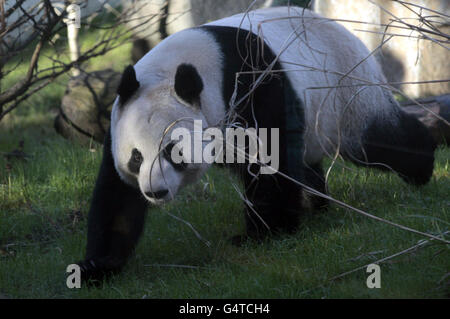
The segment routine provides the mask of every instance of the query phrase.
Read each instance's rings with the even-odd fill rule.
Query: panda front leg
[[[304,176],[305,184],[310,187],[324,194],[327,194],[325,177],[321,163],[305,165],[304,172]],[[311,194],[306,194],[310,200],[312,208],[316,210],[325,210],[329,207],[329,202],[327,199],[320,196]]]
[[[243,175],[246,201],[244,211],[245,213],[246,231],[248,237],[259,241],[270,235],[282,233],[292,233],[297,230],[303,209],[302,202],[302,188],[278,174],[268,175],[260,175],[256,178],[247,172]],[[244,238],[235,237],[233,241],[239,245]]]
[[[111,149],[111,135],[108,131],[104,145],[102,162],[94,190],[88,218],[88,235],[85,259],[79,263],[82,275],[82,280],[94,283],[99,283],[108,275],[120,271],[133,251],[143,229],[148,203],[138,190],[123,182],[115,169]]]

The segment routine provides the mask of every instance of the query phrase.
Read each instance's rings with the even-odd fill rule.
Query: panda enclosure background
[[[99,288],[67,289],[65,269],[69,263],[82,259],[86,243],[87,213],[101,157],[101,135],[108,122],[106,117],[92,123],[89,112],[98,112],[92,93],[80,78],[72,79],[74,70],[69,69],[0,118],[0,298],[450,298],[450,257],[449,246],[392,226],[333,204],[326,213],[308,212],[298,232],[258,243],[250,242],[241,247],[234,247],[228,239],[244,231],[243,208],[238,191],[240,182],[226,170],[213,167],[197,185],[190,186],[175,201],[148,214],[144,233],[133,257],[122,272]],[[330,168],[328,180],[331,195],[338,200],[386,220],[449,240],[450,210],[450,150],[443,142],[437,150],[434,174],[429,184],[419,188],[408,185],[395,175],[356,167],[348,163],[326,161],[324,168]],[[100,7],[95,17],[88,13],[81,20],[86,22],[79,31],[80,56],[84,56],[109,32],[94,25],[114,25],[114,31],[133,29],[116,40],[115,48],[86,60],[80,65],[82,77],[87,73],[102,74],[100,83],[88,81],[107,105],[114,96],[114,79],[133,59],[166,35],[181,29],[244,11],[253,1],[221,1],[221,6],[212,1],[172,1],[164,8],[165,1],[150,1],[146,10],[160,14],[157,21],[165,22],[141,26],[147,34],[141,32],[132,18],[128,23],[113,24],[127,7],[127,1],[116,1],[113,9]],[[413,38],[416,34],[406,25],[395,33],[380,57],[390,82],[394,82],[398,100],[449,94],[449,64],[448,38],[435,37],[431,40]],[[353,1],[350,7],[343,1],[316,0],[312,5],[315,10],[329,17],[363,22],[345,24],[348,29],[365,29],[356,33],[372,51],[383,38],[384,24],[397,17],[419,24],[439,18],[449,23],[449,8],[445,1],[421,1],[434,11],[427,17],[425,9],[398,1]],[[39,34],[36,39],[9,58],[2,42],[1,48],[0,97],[27,75]],[[64,23],[44,45],[34,72],[50,70],[59,61],[67,65],[71,60]],[[89,115],[71,118],[82,131],[65,126],[56,132],[54,122],[64,107],[73,106]],[[367,274],[363,266],[384,259],[381,263],[381,289],[368,289],[366,285]],[[256,6],[276,5],[284,1],[256,1]],[[2,104],[1,112],[7,109],[13,101]],[[438,30],[444,34],[450,34],[448,27]],[[91,132],[92,137],[86,138],[85,131]],[[296,1],[301,6],[308,1]]]

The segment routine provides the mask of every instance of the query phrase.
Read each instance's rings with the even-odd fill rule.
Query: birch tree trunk
[[[80,26],[80,8],[77,4],[72,4],[67,7],[68,17],[66,21],[67,27],[67,32],[69,48],[71,62],[77,61],[80,55],[80,51],[78,41],[78,34]],[[72,76],[77,76],[80,74],[79,65],[75,65],[75,67],[71,69]]]

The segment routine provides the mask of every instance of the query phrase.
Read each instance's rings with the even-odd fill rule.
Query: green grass
[[[450,262],[448,245],[433,245],[382,265],[382,288],[371,290],[366,287],[366,272],[362,270],[331,283],[326,279],[402,250],[418,242],[421,237],[361,216],[333,205],[326,213],[306,214],[300,230],[294,235],[269,240],[262,244],[251,243],[239,248],[231,245],[229,238],[244,231],[241,201],[230,184],[232,178],[226,170],[212,169],[200,183],[189,188],[174,202],[164,207],[150,210],[144,235],[139,244],[136,255],[119,275],[99,289],[68,289],[65,285],[65,266],[82,258],[86,241],[86,219],[90,198],[101,156],[101,147],[94,143],[90,149],[70,143],[54,133],[51,124],[52,119],[48,112],[39,116],[35,114],[31,117],[17,116],[12,128],[2,122],[0,152],[11,152],[23,139],[25,153],[30,156],[27,160],[17,159],[9,161],[10,169],[6,171],[7,160],[2,156],[0,162],[0,294],[23,298],[140,298],[145,296],[151,298],[269,298],[416,297],[448,297],[448,288],[438,282],[449,270]],[[359,168],[335,169],[330,177],[330,188],[334,197],[386,219],[429,233],[440,233],[449,229],[449,149],[440,149],[437,153],[436,169],[432,180],[427,186],[418,189],[405,184],[397,176]],[[164,213],[168,211],[190,222],[204,238],[212,243],[208,248],[187,226]],[[196,268],[182,268],[160,265],[187,265]]]
[[[315,298],[447,298],[450,294],[448,279],[440,281],[450,270],[449,245],[434,244],[381,265],[381,289],[367,289],[365,269],[330,283],[327,279],[405,249],[417,243],[423,237],[367,218],[334,205],[325,213],[306,213],[298,233],[270,239],[261,244],[250,242],[242,247],[231,246],[230,237],[244,232],[243,205],[230,183],[237,182],[226,170],[214,168],[197,184],[186,189],[177,200],[163,207],[149,210],[146,229],[135,254],[124,270],[101,288],[67,289],[65,269],[67,265],[82,259],[86,242],[86,223],[90,199],[101,157],[101,146],[95,143],[88,148],[71,143],[54,132],[52,122],[65,87],[65,78],[41,91],[0,123],[0,296],[15,298]],[[331,194],[338,199],[386,219],[427,233],[438,234],[450,229],[450,148],[440,148],[437,152],[436,167],[432,181],[421,189],[404,184],[396,175],[354,167],[346,162],[347,169],[336,165],[330,176]],[[91,64],[98,69],[109,67],[120,68],[128,63],[129,46],[124,46]],[[29,157],[6,160],[4,154],[17,149],[20,141],[24,141],[24,151]],[[189,221],[202,236],[212,244],[208,248],[188,226],[169,216],[168,212]]]

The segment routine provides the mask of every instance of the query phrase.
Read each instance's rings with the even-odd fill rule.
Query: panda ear
[[[177,69],[175,77],[175,91],[178,96],[189,104],[200,103],[200,94],[203,89],[203,82],[195,67],[189,64],[180,64]]]
[[[117,91],[117,93],[120,97],[120,101],[122,105],[137,91],[140,85],[136,78],[136,74],[133,66],[129,64],[125,69],[122,75],[122,77],[119,85]]]

